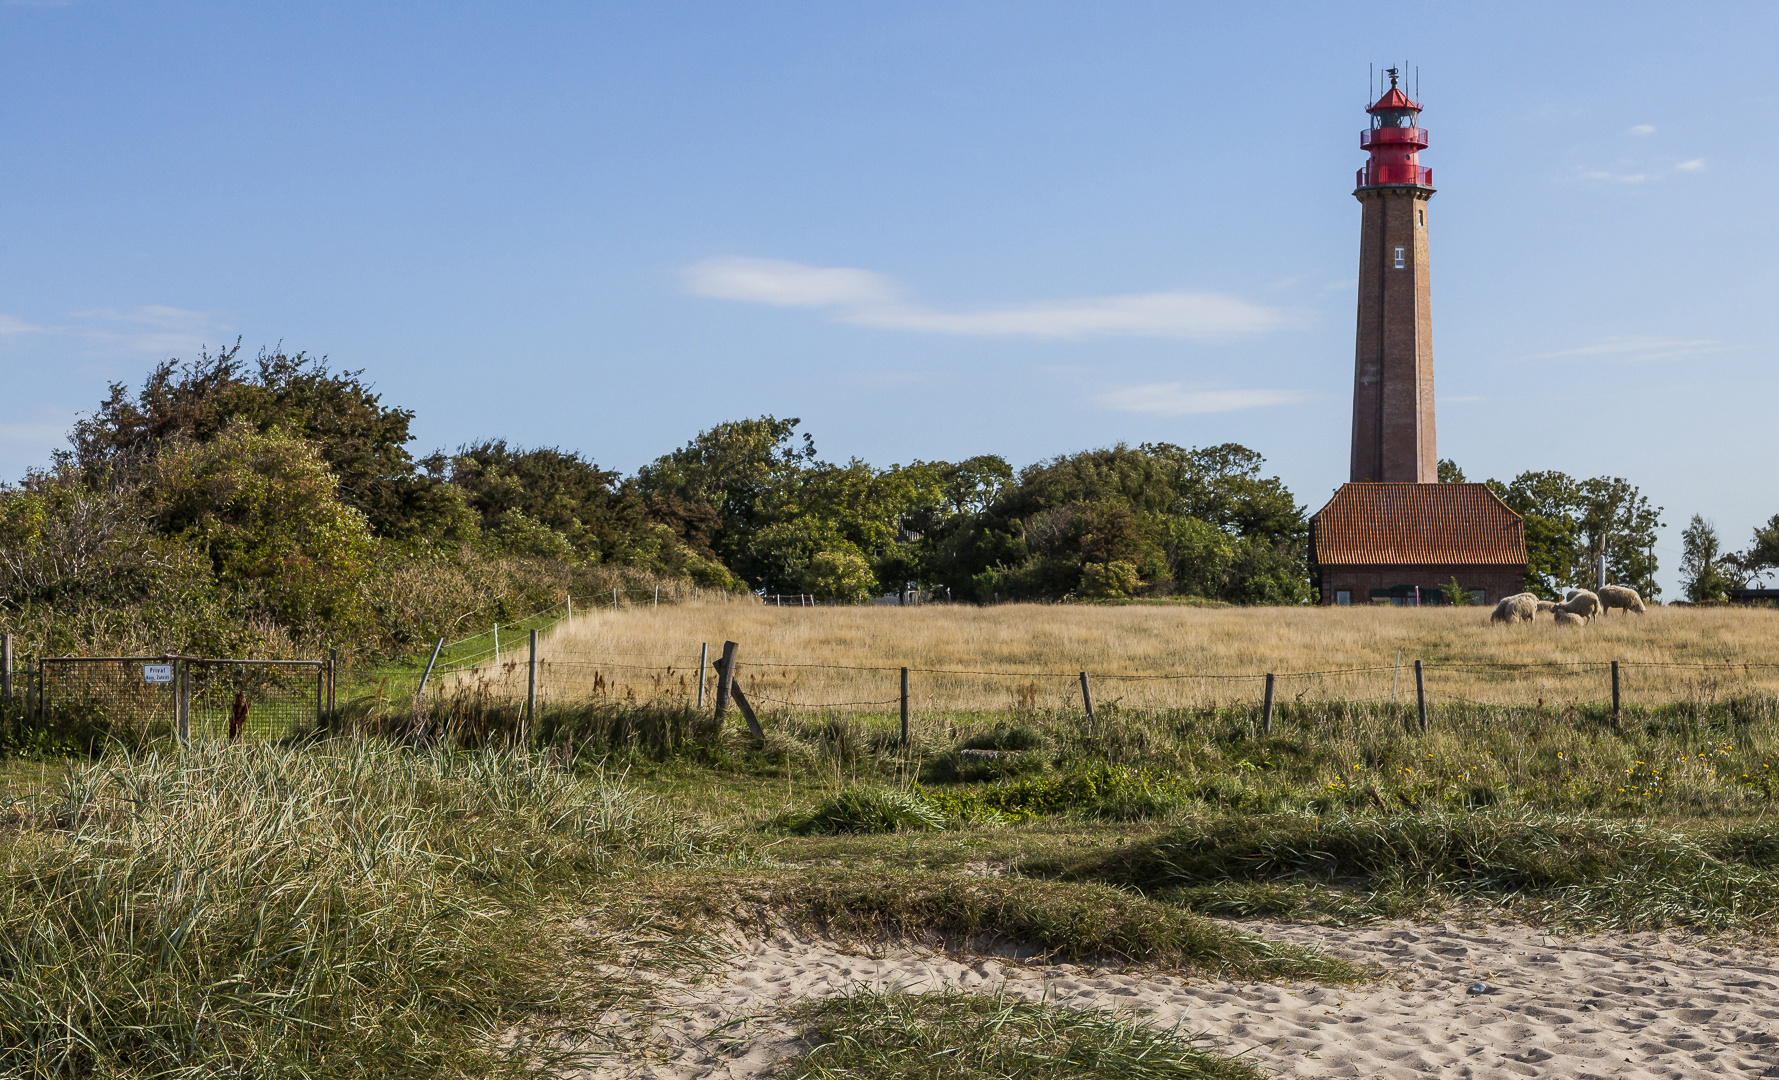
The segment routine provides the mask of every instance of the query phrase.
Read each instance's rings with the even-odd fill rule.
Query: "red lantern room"
[[[1390,89],[1366,111],[1372,116],[1371,127],[1361,133],[1361,148],[1369,151],[1370,161],[1357,173],[1356,181],[1359,188],[1387,185],[1432,186],[1432,169],[1418,165],[1417,153],[1428,145],[1427,133],[1416,125],[1421,107],[1397,87],[1399,71],[1392,67],[1386,71],[1390,78]]]

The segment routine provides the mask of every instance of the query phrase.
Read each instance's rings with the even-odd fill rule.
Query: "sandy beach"
[[[587,1080],[756,1078],[802,1046],[776,1011],[795,1002],[863,987],[924,991],[947,987],[1128,1012],[1149,1022],[1207,1036],[1211,1045],[1289,1077],[1558,1077],[1573,1078],[1779,1077],[1779,957],[1766,945],[1741,945],[1649,934],[1556,935],[1524,926],[1399,923],[1342,928],[1270,923],[1243,925],[1270,938],[1312,945],[1383,970],[1384,978],[1356,987],[1234,982],[1153,972],[955,954],[917,945],[850,946],[783,932],[767,940],[734,938],[735,951],[722,968],[699,981],[664,981],[659,1011],[626,1021],[631,1049],[591,1069],[564,1075]]]

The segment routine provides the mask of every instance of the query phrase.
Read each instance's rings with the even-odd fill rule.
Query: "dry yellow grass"
[[[1609,661],[1621,660],[1624,700],[1643,704],[1778,690],[1779,663],[1779,610],[1654,608],[1644,616],[1616,613],[1578,630],[1559,629],[1546,617],[1531,625],[1491,626],[1488,608],[1222,608],[1062,605],[777,608],[737,602],[589,612],[557,627],[542,640],[540,693],[545,700],[687,701],[695,696],[700,642],[709,642],[714,660],[726,639],[739,642],[743,684],[762,711],[836,705],[867,713],[894,709],[899,667],[912,668],[912,697],[918,710],[972,712],[1079,706],[1078,671],[1091,672],[1098,703],[1164,709],[1256,700],[1265,672],[1277,672],[1279,699],[1391,699],[1400,649],[1400,698],[1413,700],[1413,660],[1426,661],[1428,700],[1562,706],[1610,699]],[[524,693],[524,666],[509,655],[499,671],[489,665],[474,673],[505,693]]]

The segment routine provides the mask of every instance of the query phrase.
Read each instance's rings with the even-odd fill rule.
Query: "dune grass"
[[[955,992],[916,994],[863,991],[800,1005],[791,1013],[814,1048],[781,1065],[772,1075],[787,1080],[836,1080],[865,1077],[882,1080],[1062,1080],[1091,1077],[1113,1080],[1257,1080],[1264,1075],[1259,1069],[1206,1050],[1190,1038],[1098,1012]]]
[[[1638,824],[1521,811],[1400,813],[1360,816],[1341,814],[1220,815],[1198,819],[1154,839],[1081,862],[1027,863],[1024,870],[1134,889],[1161,900],[1223,915],[1354,918],[1429,914],[1454,905],[1501,908],[1537,921],[1587,927],[1646,930],[1666,927],[1779,929],[1779,874],[1772,863],[1779,827],[1768,824],[1691,836]]]
[[[418,753],[370,741],[307,748],[205,746],[182,754],[118,755],[68,768],[53,790],[10,799],[0,810],[0,1073],[10,1076],[137,1078],[176,1076],[446,1076],[544,1072],[563,1031],[585,1032],[603,1009],[646,994],[634,978],[576,978],[601,958],[597,937],[536,932],[624,865],[698,862],[717,849],[713,837],[657,804],[600,780],[579,778],[517,754]],[[496,1038],[517,1025],[531,1035],[522,1041]]]

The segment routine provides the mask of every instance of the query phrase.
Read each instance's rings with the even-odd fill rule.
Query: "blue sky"
[[[83,2],[0,6],[0,476],[40,464],[112,379],[136,383],[152,362],[235,341],[325,353],[416,412],[417,453],[486,436],[569,448],[627,472],[720,420],[764,413],[801,417],[825,456],[889,463],[997,452],[1018,463],[1119,441],[1240,442],[1260,451],[1311,511],[1346,477],[1359,207],[1350,195],[1369,64],[1418,64],[1437,194],[1430,207],[1440,450],[1477,479],[1536,469],[1626,476],[1666,508],[1661,580],[1672,596],[1681,527],[1700,511],[1736,546],[1779,506],[1776,447],[1779,213],[1769,195],[1779,162],[1774,42],[1779,8],[1769,4],[1531,4],[1337,5],[1029,3],[241,4]]]

